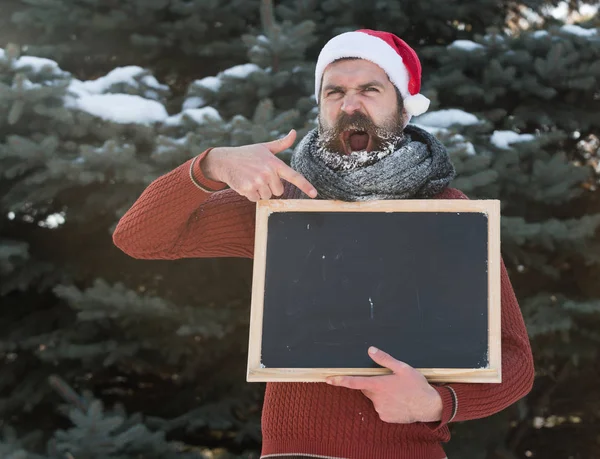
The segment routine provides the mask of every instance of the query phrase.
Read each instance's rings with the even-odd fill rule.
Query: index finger
[[[341,387],[345,387],[351,389],[366,390],[370,390],[373,388],[373,384],[372,377],[350,376],[336,376],[334,377],[330,377],[326,379],[327,384]]]
[[[299,173],[283,163],[279,169],[278,173],[280,177],[284,179],[293,184],[310,197],[315,198],[317,195],[317,191],[311,183],[303,176]]]

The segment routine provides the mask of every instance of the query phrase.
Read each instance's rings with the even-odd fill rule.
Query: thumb
[[[390,369],[392,372],[397,373],[409,366],[405,363],[397,360],[390,355],[385,352],[380,350],[375,347],[371,346],[368,351],[369,355],[374,362],[384,367]]]
[[[291,147],[296,139],[296,132],[293,128],[285,137],[263,144],[274,154],[277,154]]]

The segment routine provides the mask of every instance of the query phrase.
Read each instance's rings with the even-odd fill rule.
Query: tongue
[[[369,138],[368,134],[364,133],[357,133],[350,135],[349,140],[350,146],[352,151],[359,151],[366,150],[368,145]]]

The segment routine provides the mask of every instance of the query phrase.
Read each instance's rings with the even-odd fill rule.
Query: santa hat
[[[427,111],[431,100],[419,93],[421,82],[421,65],[418,57],[413,49],[403,40],[391,33],[364,29],[343,33],[331,39],[322,49],[317,61],[315,75],[315,95],[318,102],[323,73],[326,67],[333,62],[342,58],[359,58],[371,61],[383,69],[387,74],[391,82],[397,87],[401,94],[404,102],[404,106],[409,115],[417,116]]]

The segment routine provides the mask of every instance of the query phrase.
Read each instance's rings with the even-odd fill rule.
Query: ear
[[[412,117],[407,111],[405,108],[403,108],[401,116],[403,127],[403,129],[408,125]]]

